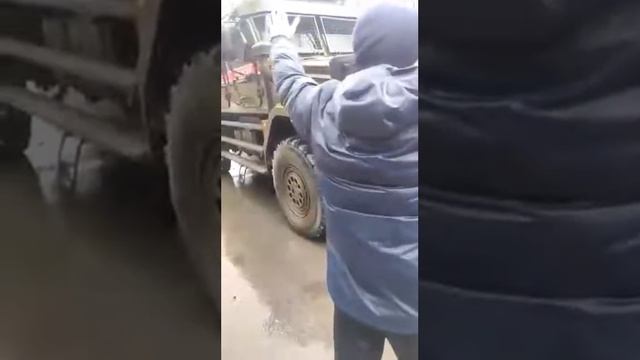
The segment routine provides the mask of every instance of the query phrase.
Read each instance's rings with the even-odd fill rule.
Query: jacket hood
[[[370,8],[359,18],[354,29],[353,40],[353,46],[357,65],[362,68],[383,64],[387,64],[399,67],[409,66],[418,60],[418,15],[416,10],[405,6],[391,3],[381,3]]]

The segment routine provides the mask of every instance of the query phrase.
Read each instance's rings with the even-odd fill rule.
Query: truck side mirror
[[[346,55],[336,56],[331,59],[329,65],[329,69],[331,78],[336,79],[341,81],[345,79],[351,73],[355,72],[355,57],[352,53],[351,55]]]

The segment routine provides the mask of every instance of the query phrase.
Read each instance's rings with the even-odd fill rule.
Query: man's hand
[[[299,16],[294,19],[292,23],[289,23],[288,16],[286,12],[280,10],[276,10],[267,16],[266,21],[266,26],[269,39],[272,40],[276,37],[281,36],[291,39],[295,33],[298,26],[300,22],[300,18]]]

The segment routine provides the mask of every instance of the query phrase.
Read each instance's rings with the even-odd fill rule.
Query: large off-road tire
[[[220,306],[220,186],[219,182],[220,156],[220,87],[219,82],[220,54],[217,48],[211,51],[194,56],[189,64],[184,67],[182,74],[172,91],[170,109],[167,119],[167,145],[166,150],[172,202],[184,242],[191,258],[203,280],[210,296],[219,310]]]
[[[28,147],[31,136],[31,115],[4,105],[0,104],[0,151],[6,154],[21,154]]]
[[[322,237],[324,233],[324,223],[321,198],[318,193],[314,169],[314,163],[308,147],[299,138],[293,137],[282,141],[277,147],[274,153],[273,164],[273,178],[274,186],[279,203],[292,229],[301,235],[311,239],[316,239]]]

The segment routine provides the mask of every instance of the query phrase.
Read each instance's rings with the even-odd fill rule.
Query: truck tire
[[[28,147],[31,136],[31,116],[28,114],[10,107],[0,104],[0,152],[11,154],[21,154]]]
[[[324,233],[324,221],[321,200],[317,190],[317,186],[314,171],[314,162],[307,145],[303,144],[299,138],[293,137],[281,142],[275,150],[273,160],[273,178],[274,186],[279,203],[292,229],[301,235],[310,239],[320,239]]]
[[[182,237],[190,257],[206,286],[209,295],[220,311],[220,185],[219,181],[220,157],[220,107],[219,65],[220,54],[219,49],[215,48],[209,52],[198,54],[185,66],[177,83],[172,89],[169,114],[167,116],[167,140],[166,153],[172,202]]]

